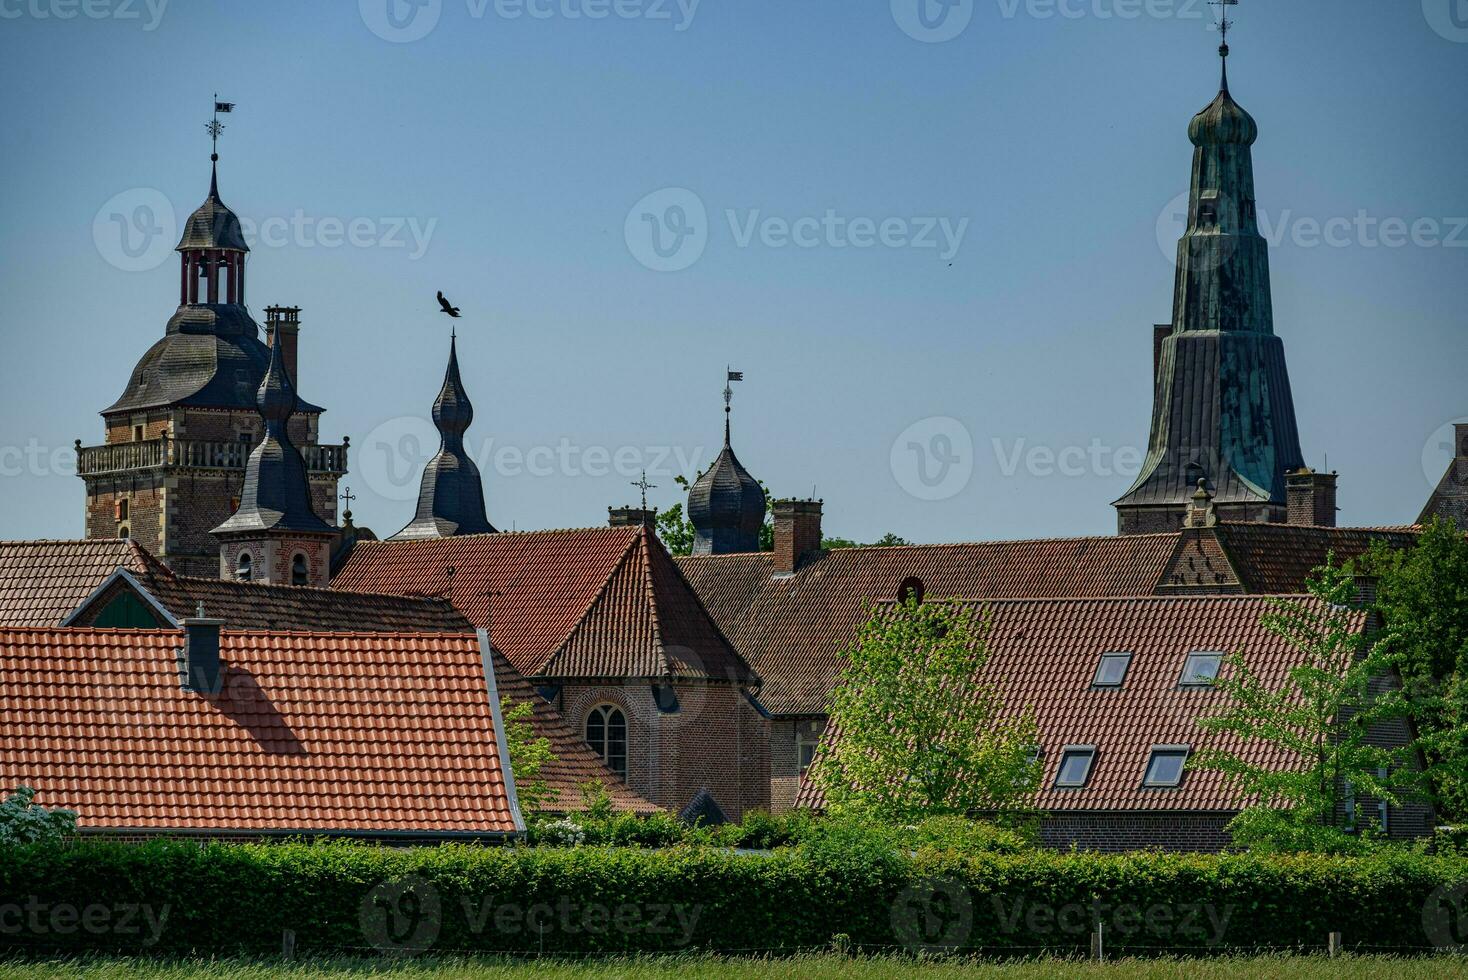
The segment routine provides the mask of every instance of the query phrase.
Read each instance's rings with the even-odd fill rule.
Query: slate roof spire
[[[694,482],[688,495],[688,516],[695,529],[693,554],[727,554],[759,551],[760,530],[764,522],[767,506],[765,493],[759,482],[740,463],[731,446],[730,425],[732,391],[728,382],[742,380],[742,372],[729,371],[724,392],[725,430],[722,450],[711,467]]]
[[[413,520],[390,540],[414,540],[496,532],[487,518],[480,471],[464,447],[464,436],[474,417],[472,404],[462,383],[457,355],[456,332],[451,339],[450,355],[443,385],[433,405],[432,416],[441,438],[440,450],[424,469],[416,513]]]
[[[1171,333],[1162,340],[1157,356],[1154,409],[1147,457],[1136,483],[1115,504],[1121,533],[1173,530],[1181,525],[1199,480],[1205,480],[1222,520],[1283,521],[1287,518],[1286,473],[1304,466],[1282,342],[1274,333],[1267,243],[1258,230],[1251,148],[1258,136],[1257,123],[1230,95],[1225,68],[1220,93],[1190,121],[1188,135],[1194,149],[1186,229],[1178,245]],[[1219,48],[1226,61],[1227,44]]]

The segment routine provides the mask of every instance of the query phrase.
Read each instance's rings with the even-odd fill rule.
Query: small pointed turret
[[[767,509],[766,495],[760,484],[742,465],[732,449],[730,435],[730,410],[731,390],[726,382],[725,395],[725,430],[722,450],[712,465],[691,486],[688,497],[688,518],[695,528],[694,554],[719,554],[755,552],[760,548],[760,535]],[[729,380],[742,380],[742,372],[730,372]]]
[[[461,380],[455,337],[451,341],[450,356],[443,385],[433,405],[432,416],[441,438],[440,450],[426,466],[421,483],[415,519],[390,540],[414,540],[496,532],[487,518],[480,472],[464,448],[464,436],[473,421],[473,407]]]

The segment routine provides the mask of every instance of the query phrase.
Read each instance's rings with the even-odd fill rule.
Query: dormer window
[[[1132,657],[1131,652],[1109,652],[1102,655],[1091,685],[1095,688],[1104,688],[1109,689],[1120,688],[1124,683]]]
[[[1211,687],[1216,680],[1221,669],[1223,654],[1218,652],[1195,651],[1188,654],[1179,684],[1183,687],[1193,687],[1204,688]]]
[[[1181,783],[1191,747],[1180,745],[1153,746],[1144,775],[1143,786],[1149,788],[1177,788]]]
[[[1087,785],[1097,749],[1093,746],[1074,745],[1063,748],[1054,784],[1055,788],[1082,788]]]
[[[897,596],[898,602],[904,604],[911,602],[920,603],[924,600],[925,592],[925,586],[921,579],[915,576],[909,576],[900,583]]]

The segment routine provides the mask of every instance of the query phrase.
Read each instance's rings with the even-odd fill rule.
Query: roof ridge
[[[1225,601],[1235,603],[1259,602],[1274,599],[1317,599],[1308,592],[1298,593],[1213,593],[1182,595],[1164,595],[1144,594],[1117,596],[982,597],[972,598],[925,599],[926,602],[956,602],[962,604],[1002,603],[1007,604],[1039,604],[1060,602],[1078,604],[1129,603],[1163,603],[1182,602],[1194,604]],[[877,600],[877,605],[891,606],[898,602],[893,599]]]
[[[655,534],[648,532],[646,536],[656,543],[656,549],[666,560],[667,565],[698,612],[712,629],[714,633],[726,646],[738,662],[742,664],[748,675],[754,677],[759,676],[749,661],[722,629],[717,620],[708,609],[698,591],[687,579],[677,561]],[[650,584],[652,581],[652,548],[650,544],[647,548],[649,555],[647,570]],[[654,616],[658,614],[657,603],[653,602]]]
[[[624,566],[633,550],[638,536],[634,534],[590,600],[580,612],[570,631],[557,645],[554,651],[540,666],[539,671],[548,673],[547,668],[565,653],[566,649],[586,625],[590,615],[606,596],[612,582]]]
[[[643,584],[649,607],[654,646],[658,655],[662,660],[665,672],[671,674],[671,665],[668,658],[664,641],[658,592],[653,575],[651,549],[646,541],[650,533],[646,525],[640,525],[634,540],[634,548],[640,544],[644,557],[642,568]]]
[[[1068,543],[1090,541],[1132,541],[1176,537],[1180,530],[1127,535],[1109,534],[1068,536],[925,543],[915,543],[904,545],[861,545],[823,550],[826,556],[842,552],[893,552],[905,550],[939,549],[1013,545]],[[719,559],[773,557],[774,551],[742,552],[715,555],[681,555],[676,558]]]
[[[222,586],[247,590],[271,591],[289,595],[304,594],[326,594],[337,597],[361,597],[371,599],[403,600],[444,604],[452,607],[452,603],[444,596],[440,595],[375,592],[361,591],[318,586],[298,586],[281,583],[270,583],[212,578],[202,576],[180,575],[175,573],[171,576],[176,582],[186,585],[198,583],[208,586]]]

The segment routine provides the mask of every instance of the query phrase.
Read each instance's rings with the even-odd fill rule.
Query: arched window
[[[237,580],[247,582],[252,580],[253,570],[253,560],[252,555],[248,552],[242,552],[237,559],[236,576]]]
[[[295,586],[305,586],[309,584],[309,570],[307,560],[304,554],[298,554],[293,557],[292,564],[292,584]]]
[[[921,603],[925,595],[925,586],[921,579],[914,576],[909,576],[900,583],[897,595],[898,602],[905,604],[910,601]]]
[[[592,709],[586,721],[586,741],[601,758],[607,767],[625,780],[627,773],[627,728],[625,716],[619,708],[611,705],[600,705]]]
[[[117,535],[119,539],[128,539],[130,536],[130,530],[127,525],[123,525],[118,528]]]

